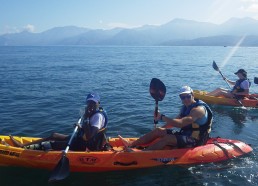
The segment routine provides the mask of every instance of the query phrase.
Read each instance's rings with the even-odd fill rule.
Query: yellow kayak
[[[210,96],[206,95],[208,91],[194,90],[194,97],[197,99],[199,99],[207,103],[208,104],[224,105],[227,106],[241,106],[237,100],[235,99],[220,97]],[[245,107],[254,107],[258,108],[258,100],[254,99],[250,99],[246,98],[247,99],[242,99],[241,102]]]

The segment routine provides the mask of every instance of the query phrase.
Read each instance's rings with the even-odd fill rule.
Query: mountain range
[[[40,46],[71,45],[116,45],[139,46],[233,46],[242,41],[239,46],[258,46],[258,20],[246,17],[248,18],[232,18],[221,24],[217,24],[180,19],[175,19],[165,24],[157,26],[151,25],[146,25],[136,28],[129,29],[121,28],[116,28],[108,30],[83,28],[74,26],[56,27],[40,33],[32,33],[25,31],[18,33],[0,35],[0,46]]]

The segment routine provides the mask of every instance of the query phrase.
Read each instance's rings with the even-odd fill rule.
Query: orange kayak
[[[227,106],[241,106],[237,100],[235,99],[220,97],[210,96],[206,95],[207,93],[207,91],[194,90],[194,97],[203,101],[207,103],[208,104],[224,105]],[[243,106],[248,107],[254,107],[258,108],[258,100],[256,99],[242,99],[241,101],[243,105]],[[255,97],[254,95],[253,97]]]
[[[105,171],[126,170],[168,165],[176,165],[199,164],[223,161],[241,156],[251,152],[252,148],[248,145],[240,141],[217,138],[210,138],[206,145],[200,146],[193,148],[174,149],[168,150],[145,151],[134,149],[130,152],[125,152],[123,149],[123,142],[118,138],[110,138],[109,141],[113,149],[109,151],[93,152],[80,152],[68,151],[67,156],[70,162],[70,170],[73,172],[94,172]],[[1,141],[0,148],[0,166],[17,166],[37,168],[52,170],[56,165],[60,159],[62,153],[59,151],[47,151],[31,150],[22,148],[14,147],[8,136],[0,136]],[[30,142],[40,138],[20,137],[15,136],[14,138],[22,143]],[[131,141],[136,140],[136,138],[124,138]]]

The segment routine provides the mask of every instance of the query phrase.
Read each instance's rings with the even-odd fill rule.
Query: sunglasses
[[[186,94],[188,95],[180,95],[178,96],[182,99],[180,100],[185,100],[186,98],[189,99],[193,96],[190,94]]]

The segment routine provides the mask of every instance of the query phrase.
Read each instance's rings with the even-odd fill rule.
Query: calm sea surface
[[[167,93],[163,101],[159,103],[159,110],[172,118],[178,114],[181,103],[177,94],[181,86],[190,85],[193,89],[212,90],[218,87],[228,88],[219,73],[212,68],[212,61],[215,60],[227,78],[233,80],[237,78],[234,74],[239,68],[243,68],[248,72],[248,76],[252,82],[254,77],[258,77],[258,48],[239,48],[235,51],[230,47],[72,47],[59,47],[0,47],[0,134],[5,135],[9,134],[23,136],[43,137],[55,132],[70,134],[73,130],[73,125],[77,120],[84,105],[86,95],[91,91],[96,91],[100,94],[102,106],[107,110],[109,118],[109,126],[108,133],[109,137],[115,137],[119,134],[125,137],[138,137],[153,129],[153,119],[154,101],[149,94],[149,84],[151,79],[155,77],[161,79],[167,87]],[[250,155],[221,163],[182,167],[165,167],[131,171],[103,173],[73,173],[63,182],[50,185],[174,185],[258,185],[258,109],[251,109],[245,110],[238,108],[217,106],[213,106],[214,120],[212,131],[212,137],[220,137],[240,140],[252,145],[254,151]],[[49,171],[33,169],[7,167],[0,167],[0,186],[35,185],[48,185]],[[253,84],[250,91],[258,93],[258,85]],[[228,63],[222,62],[229,57]]]

